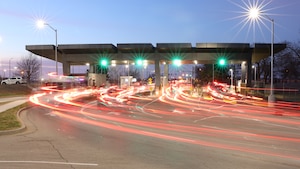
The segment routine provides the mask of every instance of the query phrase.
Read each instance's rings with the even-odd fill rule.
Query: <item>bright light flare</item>
[[[45,21],[40,19],[40,21],[39,19],[36,23],[36,26],[41,29],[45,27],[46,23]]]
[[[182,64],[180,59],[174,59],[173,64],[177,66],[181,66],[181,64]]]
[[[272,0],[268,1],[264,0],[260,1],[254,0],[253,1],[249,0],[245,0],[239,1],[230,0],[228,1],[240,8],[240,11],[236,11],[238,14],[234,17],[230,19],[240,19],[240,21],[236,26],[235,24],[234,28],[239,28],[239,30],[236,35],[236,36],[242,32],[242,30],[246,30],[247,31],[246,35],[249,36],[251,28],[253,32],[254,39],[255,41],[255,36],[256,30],[260,30],[259,31],[263,38],[265,38],[264,28],[268,30],[270,30],[268,24],[266,24],[265,20],[270,20],[269,17],[275,14],[269,12],[274,9],[276,9],[268,6],[272,3]]]
[[[249,10],[249,14],[248,14],[251,19],[256,19],[260,16],[260,12],[258,8],[254,7]]]

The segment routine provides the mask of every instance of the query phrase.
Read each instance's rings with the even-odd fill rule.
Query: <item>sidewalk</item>
[[[5,111],[20,105],[27,102],[28,101],[28,97],[3,97],[5,98],[0,98],[0,113],[4,112]],[[8,103],[3,104],[1,103],[6,102]]]

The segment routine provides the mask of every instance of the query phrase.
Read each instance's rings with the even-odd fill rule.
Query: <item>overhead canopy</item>
[[[114,60],[134,59],[129,57],[132,55],[147,55],[147,60],[153,60],[157,59],[164,60],[170,59],[165,55],[176,54],[184,54],[184,60],[189,61],[197,60],[205,62],[212,62],[217,58],[215,56],[222,54],[225,55],[231,55],[230,59],[233,61],[239,61],[244,59],[246,55],[251,55],[251,62],[254,63],[259,61],[264,58],[270,56],[271,44],[255,44],[252,46],[246,43],[198,43],[193,47],[191,43],[157,43],[155,48],[151,43],[129,43],[127,44],[117,44],[117,46],[110,44],[64,44],[58,45],[58,62],[68,61],[73,64],[83,64],[87,62],[91,62],[90,57],[100,55],[106,54]],[[55,61],[55,45],[26,45],[26,50],[38,55]],[[286,44],[274,44],[274,54],[286,48]],[[210,53],[210,56],[205,56]],[[78,59],[79,55],[81,59]]]

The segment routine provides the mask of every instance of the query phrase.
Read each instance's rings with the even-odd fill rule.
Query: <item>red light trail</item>
[[[115,87],[96,89],[76,89],[60,91],[52,87],[42,88],[48,92],[51,90],[52,94],[43,93],[34,95],[30,97],[30,101],[38,105],[54,110],[52,113],[56,115],[67,119],[86,124],[118,131],[162,139],[222,149],[291,159],[300,160],[299,156],[286,152],[285,154],[277,152],[271,144],[279,147],[282,142],[294,145],[300,145],[300,135],[298,134],[292,137],[280,132],[267,133],[250,128],[236,130],[232,127],[218,127],[203,125],[200,122],[210,119],[220,118],[224,119],[237,119],[251,121],[260,125],[267,123],[290,129],[295,132],[300,130],[299,108],[299,104],[288,104],[284,102],[278,102],[275,107],[255,106],[254,102],[265,103],[257,98],[246,98],[249,100],[240,100],[234,96],[226,97],[226,99],[232,99],[236,102],[228,103],[218,97],[225,98],[216,91],[213,92],[216,98],[210,101],[204,99],[191,97],[186,91],[185,86],[180,87],[172,86],[172,88],[167,88],[163,95],[156,100],[148,97],[140,97],[136,94],[145,91],[145,87],[122,90]],[[256,146],[254,140],[262,142],[269,146],[262,147]],[[79,100],[91,96],[95,98],[92,100],[83,102]],[[274,113],[282,113],[281,119]],[[236,120],[235,120],[237,125],[244,125]],[[290,149],[288,145],[282,149]],[[237,142],[243,142],[244,144],[237,144]],[[280,105],[284,109],[279,109]],[[278,141],[278,145],[274,141]],[[165,121],[169,119],[172,121]]]

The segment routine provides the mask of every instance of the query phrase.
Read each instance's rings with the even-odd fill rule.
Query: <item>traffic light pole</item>
[[[214,63],[212,64],[213,66],[212,65],[213,68],[213,73],[212,82],[214,82]]]

